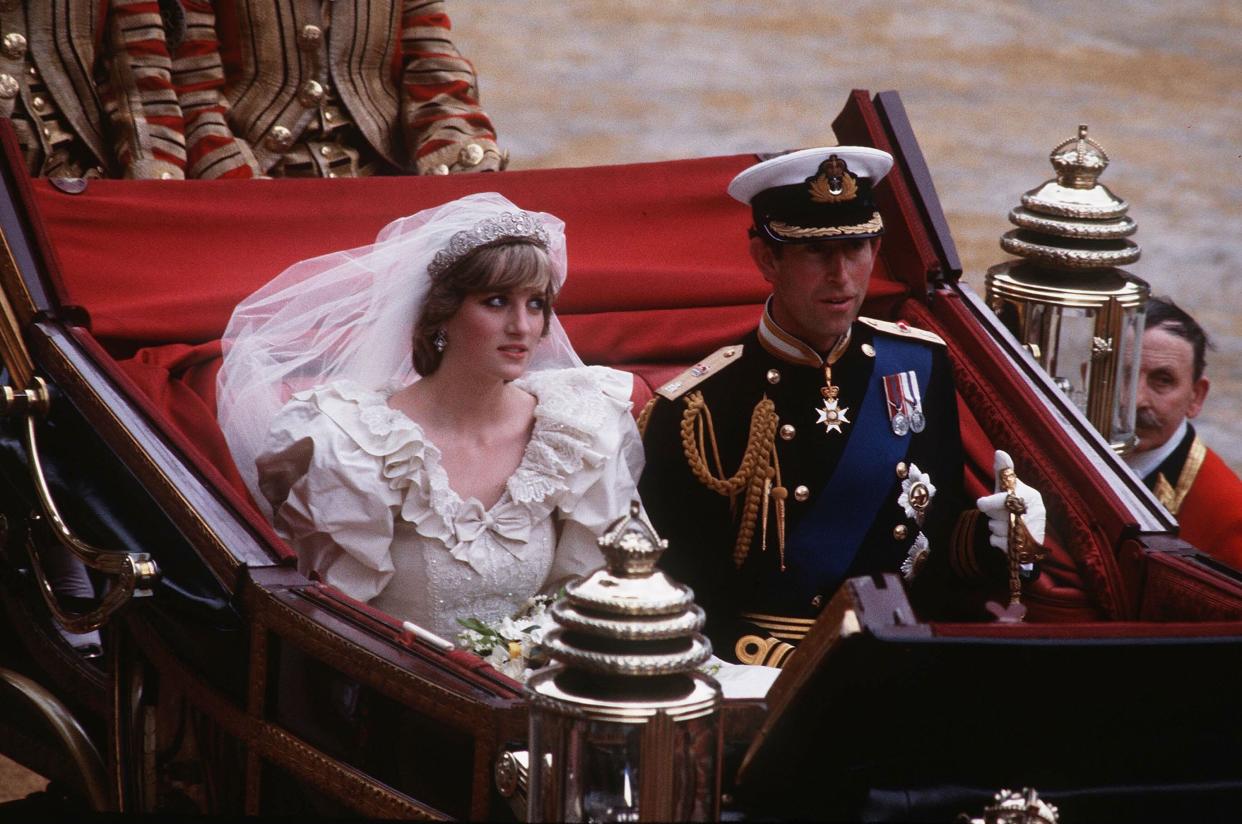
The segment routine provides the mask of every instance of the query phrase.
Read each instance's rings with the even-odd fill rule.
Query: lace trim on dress
[[[418,424],[386,403],[396,386],[373,392],[345,380],[299,394],[299,399],[310,400],[367,452],[381,460],[381,478],[403,495],[400,514],[420,535],[442,542],[453,557],[482,572],[491,554],[500,549],[521,560],[528,554],[531,525],[549,517],[573,477],[585,468],[598,469],[608,456],[596,446],[609,420],[608,394],[619,394],[607,370],[595,367],[532,372],[516,383],[537,397],[533,431],[522,458],[499,501],[487,511],[476,498],[463,499],[450,487],[438,447],[428,441]]]

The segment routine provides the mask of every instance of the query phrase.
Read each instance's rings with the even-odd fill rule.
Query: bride
[[[256,501],[296,552],[300,571],[443,637],[455,637],[460,617],[492,622],[510,615],[530,597],[603,564],[595,539],[633,500],[643,456],[630,409],[631,376],[605,367],[583,367],[551,308],[566,275],[564,224],[549,214],[523,211],[495,192],[468,196],[396,221],[383,229],[374,245],[298,263],[238,305],[226,331],[218,392],[219,417],[235,461]]]

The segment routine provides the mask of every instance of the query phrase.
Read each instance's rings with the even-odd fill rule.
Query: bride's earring
[[[433,345],[437,352],[443,353],[448,343],[448,338],[446,333],[442,327],[434,334],[432,341]]]

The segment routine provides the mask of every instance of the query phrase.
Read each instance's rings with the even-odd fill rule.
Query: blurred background
[[[1212,389],[1197,425],[1210,445],[1242,475],[1242,193],[1242,5],[1233,0],[1164,3],[1153,0],[1102,0],[1094,3],[958,0],[891,3],[808,0],[679,3],[666,0],[449,0],[456,43],[478,68],[483,102],[512,158],[511,168],[591,165],[798,148],[836,142],[829,127],[851,89],[899,90],[928,162],[963,261],[966,281],[981,294],[986,268],[1008,257],[998,245],[1021,194],[1053,176],[1048,152],[1085,122],[1113,160],[1101,181],[1130,204],[1143,256],[1129,270],[1151,283],[1155,294],[1172,296],[1204,325],[1217,347],[1207,357]]]

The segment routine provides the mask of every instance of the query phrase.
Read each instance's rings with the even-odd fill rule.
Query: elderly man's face
[[[1183,418],[1194,418],[1199,414],[1208,391],[1210,381],[1205,377],[1194,380],[1194,351],[1191,343],[1161,327],[1145,330],[1143,338],[1141,366],[1136,405],[1136,433],[1138,437],[1137,452],[1144,452],[1159,447],[1171,438]]]
[[[786,245],[778,253],[757,237],[751,240],[751,254],[761,272],[773,287],[772,308],[774,319],[781,327],[823,353],[846,331],[857,317],[866,294],[879,243],[879,238],[830,240]]]

